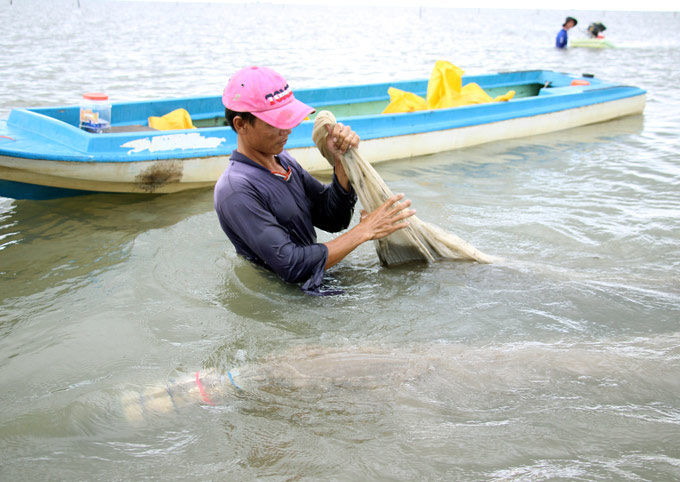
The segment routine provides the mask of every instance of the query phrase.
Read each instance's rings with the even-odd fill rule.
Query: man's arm
[[[325,269],[332,267],[347,256],[351,252],[366,241],[383,238],[398,230],[406,227],[409,223],[407,218],[415,214],[415,210],[407,209],[411,204],[410,200],[399,203],[405,194],[398,194],[391,197],[371,213],[362,216],[359,224],[347,232],[324,244],[329,249]],[[341,160],[342,156],[349,147],[358,147],[360,139],[358,135],[347,126],[337,122],[333,127],[327,126],[329,133],[326,140],[328,150],[333,153],[335,159],[334,170],[336,178],[345,191],[350,191],[350,183]]]

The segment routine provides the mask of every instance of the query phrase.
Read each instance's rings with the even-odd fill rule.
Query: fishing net
[[[476,261],[480,263],[491,263],[492,259],[459,237],[436,226],[422,221],[415,216],[411,216],[409,226],[374,242],[379,259],[383,265],[395,265],[411,261],[422,261],[431,262],[441,259],[452,259]],[[342,157],[343,165],[350,181],[363,207],[367,212],[371,212],[380,206],[393,194],[375,169],[361,157],[356,148],[350,148]],[[336,122],[334,115],[328,111],[320,111],[316,117],[313,132],[313,139],[323,156],[334,166],[334,157],[326,148],[327,125],[333,126]]]

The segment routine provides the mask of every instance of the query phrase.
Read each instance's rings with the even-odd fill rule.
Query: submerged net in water
[[[387,265],[394,265],[411,261],[422,261],[431,262],[440,259],[452,259],[476,261],[480,263],[491,263],[492,259],[459,237],[436,226],[422,221],[415,216],[411,216],[409,227],[397,231],[387,237],[374,241],[377,253],[382,264]],[[343,165],[350,181],[362,205],[367,212],[371,212],[380,206],[393,194],[373,167],[360,156],[357,149],[351,147],[342,157]],[[317,114],[313,131],[313,139],[323,156],[334,166],[334,157],[326,148],[327,125],[333,126],[336,122],[334,115],[328,111],[322,111]]]

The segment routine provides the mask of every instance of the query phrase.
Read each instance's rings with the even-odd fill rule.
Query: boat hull
[[[0,156],[0,179],[34,185],[83,191],[156,194],[171,193],[212,186],[217,180],[228,164],[229,156],[218,156],[202,158],[174,159],[110,163],[61,161]]]
[[[611,42],[605,39],[589,38],[584,38],[582,39],[574,39],[569,41],[569,47],[578,48],[593,48],[597,49],[608,48],[615,48],[615,45]]]
[[[68,189],[78,193],[95,192],[162,194],[212,186],[227,167],[230,155],[236,144],[235,134],[226,126],[209,127],[180,131],[151,131],[139,125],[142,131],[101,134],[86,133],[73,126],[74,107],[13,111],[8,121],[0,125],[0,195],[18,198],[38,198],[48,196],[38,188]],[[342,123],[349,124],[360,135],[362,156],[372,163],[432,154],[490,142],[542,134],[605,121],[643,112],[645,107],[645,92],[637,88],[604,83],[588,77],[594,85],[571,84],[573,77],[539,70],[540,77],[535,72],[500,74],[475,78],[485,88],[503,89],[505,85],[538,85],[535,95],[510,101],[390,115],[374,114],[366,115],[353,106],[371,105],[374,110],[384,103],[388,84],[301,91],[295,95],[320,110],[330,109]],[[288,140],[287,149],[309,172],[322,174],[330,171],[330,167],[311,141],[312,121],[306,121],[294,129]],[[175,100],[178,104],[199,101],[212,104],[204,109],[212,114],[222,107],[219,98]],[[422,90],[427,85],[416,81],[400,87]],[[131,115],[129,122],[136,122],[149,111]],[[121,119],[127,110],[113,113]]]

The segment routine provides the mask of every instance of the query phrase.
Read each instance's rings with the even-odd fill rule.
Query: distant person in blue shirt
[[[557,35],[556,40],[556,48],[566,48],[568,41],[568,36],[567,31],[573,27],[577,25],[577,20],[572,17],[567,17],[563,25],[563,27]]]
[[[408,225],[407,218],[415,214],[408,200],[402,201],[403,194],[394,195],[372,213],[362,213],[359,224],[328,242],[317,243],[315,227],[330,232],[342,231],[349,226],[357,197],[339,159],[348,148],[359,146],[359,136],[347,126],[338,123],[329,131],[327,147],[336,159],[333,179],[330,184],[323,184],[308,173],[284,148],[292,129],[314,112],[313,108],[296,99],[286,80],[273,70],[263,67],[249,67],[238,72],[231,77],[224,91],[223,99],[226,121],[237,133],[237,148],[233,152],[228,166],[216,184],[214,195],[214,205],[222,228],[234,246],[237,253],[252,262],[274,272],[285,281],[302,284],[303,291],[312,294],[324,294],[320,289],[325,271],[337,263],[364,242],[382,238]]]

